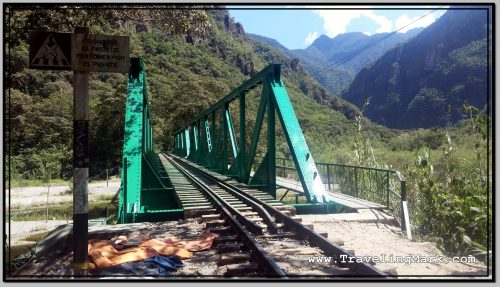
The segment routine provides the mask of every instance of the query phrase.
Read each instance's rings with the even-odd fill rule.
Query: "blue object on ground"
[[[120,275],[124,276],[137,275],[146,276],[144,275],[153,276],[167,276],[170,274],[163,268],[155,264],[143,262],[142,260],[138,262],[131,262],[112,267],[103,270],[97,275],[102,276],[115,276]]]
[[[183,267],[184,265],[180,258],[175,255],[167,257],[163,256],[154,256],[147,259],[143,260],[143,262],[148,263],[154,263],[156,264],[167,271],[177,271],[178,267]]]
[[[167,271],[177,271],[178,267],[183,267],[184,265],[180,258],[175,255],[167,257],[163,256],[154,256],[141,261],[125,263],[120,265],[108,268],[101,271],[97,276],[128,276],[132,275],[149,276],[168,276],[171,274]]]

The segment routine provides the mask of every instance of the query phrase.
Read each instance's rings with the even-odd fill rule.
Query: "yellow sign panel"
[[[91,35],[92,34],[73,34],[72,37],[71,69],[75,71],[81,71],[112,72],[127,73],[130,67],[129,44],[129,37],[125,36]]]

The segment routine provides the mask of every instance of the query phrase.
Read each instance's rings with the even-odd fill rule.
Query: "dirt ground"
[[[399,277],[409,277],[413,278],[431,276],[444,279],[454,276],[469,278],[473,276],[485,276],[487,272],[486,265],[476,260],[476,263],[459,263],[453,262],[452,257],[446,256],[440,251],[434,243],[411,241],[402,234],[399,227],[383,223],[371,222],[357,222],[347,214],[329,214],[325,215],[300,215],[305,223],[313,223],[315,231],[328,232],[329,239],[344,241],[344,249],[353,250],[356,256],[378,256],[381,261],[374,266],[383,271],[390,270],[393,274],[395,270]],[[467,258],[468,262],[474,259]],[[425,260],[434,262],[424,262]]]
[[[35,234],[44,233],[52,230],[59,226],[64,224],[71,223],[71,221],[65,220],[48,220],[47,222],[43,221],[27,221],[11,222],[10,227],[10,242],[11,246],[21,245],[25,244],[36,243],[31,241],[26,241],[26,237]],[[9,233],[9,225],[7,223],[6,228],[7,233]]]
[[[66,185],[54,185],[49,188],[46,186],[40,186],[20,187],[12,188],[10,193],[11,207],[12,209],[27,206],[45,206],[47,202],[47,191],[49,190],[49,205],[55,205],[63,203],[71,203],[73,199],[72,194],[67,190],[70,190],[70,186]],[[116,179],[109,180],[109,186],[107,186],[106,181],[98,181],[89,183],[89,201],[101,195],[114,195],[120,186],[120,179],[114,178]],[[8,207],[9,194],[7,194],[7,205]]]
[[[354,251],[356,256],[372,256],[379,259],[374,266],[383,271],[405,278],[426,278],[430,276],[439,279],[456,278],[450,276],[457,276],[465,278],[477,277],[486,279],[487,270],[485,265],[471,257],[458,259],[467,260],[467,263],[454,262],[452,257],[443,255],[434,243],[413,241],[406,238],[401,232],[399,228],[393,225],[394,221],[389,218],[374,217],[367,213],[361,214],[345,214],[313,215],[299,215],[305,224],[313,224],[315,231],[328,233],[329,239],[344,243],[343,248]],[[147,228],[141,231],[141,235],[148,235],[154,238],[159,237],[174,236],[184,239],[190,239],[202,233],[204,226],[193,219],[186,221],[165,222],[160,224],[144,224]],[[224,271],[214,263],[218,257],[214,250],[200,252],[194,257],[186,262],[186,266],[179,270],[177,276],[207,276],[220,275]],[[32,234],[50,231],[60,225],[72,222],[63,220],[31,221],[11,222],[10,226],[12,246],[27,243],[22,239]],[[47,186],[16,188],[11,190],[11,203],[15,206],[25,207],[45,203]],[[52,263],[43,260],[32,262],[33,272],[37,270],[43,274],[61,275],[63,270],[70,266],[70,254],[52,260]],[[114,195],[121,184],[119,180],[111,180],[108,187],[105,182],[96,182],[89,184],[89,201],[101,195]],[[51,204],[72,201],[71,195],[66,193],[68,186],[51,186],[49,199]],[[134,233],[132,229],[122,234],[129,236]],[[9,229],[9,223],[7,223],[7,233]],[[366,257],[362,260],[370,259]]]
[[[379,269],[396,275],[400,278],[424,278],[449,279],[457,276],[467,279],[473,277],[487,279],[479,276],[487,274],[484,264],[478,262],[465,264],[452,262],[450,257],[444,256],[433,243],[410,241],[402,235],[398,227],[382,223],[364,222],[355,222],[353,214],[332,214],[330,215],[300,215],[304,223],[313,223],[315,231],[328,232],[329,239],[344,243],[343,248],[354,251],[355,256],[385,256],[385,261],[395,261],[397,257],[406,258],[419,255],[423,258],[429,258],[433,256],[442,256],[444,260],[450,261],[446,263],[398,262],[377,262],[375,266]],[[199,237],[205,229],[204,224],[198,219],[191,219],[171,222],[132,224],[125,227],[121,225],[111,225],[91,228],[92,230],[107,229],[105,237],[101,235],[98,237],[111,239],[119,235],[125,235],[131,238],[142,238],[147,237],[160,239],[171,236],[184,240],[190,240]],[[198,278],[202,277],[213,278],[220,276],[225,272],[224,267],[216,265],[219,257],[214,249],[201,252],[196,252],[193,258],[184,261],[185,266],[172,273],[170,278],[180,279],[185,277]],[[25,275],[46,276],[61,278],[65,278],[65,273],[71,272],[71,254],[65,254],[52,258],[39,258],[30,263],[21,273]],[[303,259],[304,264],[308,264],[307,257]],[[318,266],[317,262],[310,265]]]
[[[175,237],[180,240],[186,240],[186,241],[199,239],[202,233],[206,231],[205,225],[199,218],[185,220],[157,223],[143,223],[116,225],[98,226],[91,227],[89,231],[89,239],[97,238],[102,239],[113,239],[120,235],[125,235],[131,240],[138,240],[142,241],[145,237],[159,240],[170,237]],[[71,278],[72,268],[72,255],[69,253],[54,255],[49,255],[35,259],[30,262],[23,268],[15,273],[17,279],[28,275],[31,278],[40,278],[44,277],[49,278],[60,279]],[[216,265],[219,259],[219,255],[213,248],[205,251],[195,252],[192,258],[183,261],[185,266],[174,272],[170,272],[169,278],[202,278],[207,276],[207,278],[220,277],[226,272],[225,267]],[[139,275],[127,275],[122,279],[141,278],[149,278]],[[102,278],[98,274],[90,274],[94,278]],[[112,279],[116,277],[105,276],[103,278]]]
[[[11,209],[12,213],[11,222],[6,222],[6,232],[10,241],[11,246],[27,244],[33,244],[34,242],[23,240],[28,236],[49,231],[63,224],[71,223],[71,220],[58,220],[22,221],[16,221],[16,213],[21,212],[30,207],[44,207],[47,203],[47,186],[31,186],[29,187],[20,187],[12,188],[10,192]],[[98,181],[89,183],[89,202],[98,200],[99,196],[105,196],[109,197],[114,195],[120,187],[120,178],[114,178],[109,180],[108,184],[104,181]],[[67,185],[56,185],[50,186],[49,197],[49,206],[65,204],[72,204],[73,199],[72,194],[66,192],[71,188]],[[8,199],[9,201],[9,194],[7,194],[5,208],[9,208]]]

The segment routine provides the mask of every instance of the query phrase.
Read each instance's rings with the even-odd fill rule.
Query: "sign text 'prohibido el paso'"
[[[71,66],[73,71],[115,72],[122,73],[127,73],[130,67],[129,44],[129,37],[121,36],[97,35],[79,33],[72,35],[72,57]]]

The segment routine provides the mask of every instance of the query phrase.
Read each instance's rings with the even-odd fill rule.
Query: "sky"
[[[347,10],[348,6],[337,6],[337,10],[335,6],[308,6],[308,10],[294,10],[289,8],[298,9],[302,6],[272,6],[272,8],[284,8],[275,10],[269,10],[270,6],[261,7],[255,6],[226,6],[234,20],[243,24],[245,32],[273,38],[289,49],[302,49],[312,44],[315,39],[324,34],[332,38],[340,34],[348,32],[362,32],[368,35],[386,32],[392,32],[409,24],[411,24],[398,32],[405,32],[416,27],[427,27],[446,12],[446,10],[436,10],[432,12],[435,8],[446,9],[448,6],[418,6],[419,10],[409,10],[407,6],[403,7],[391,6],[376,6],[360,6]],[[401,8],[391,11],[383,8]],[[423,15],[427,15],[420,19]]]

